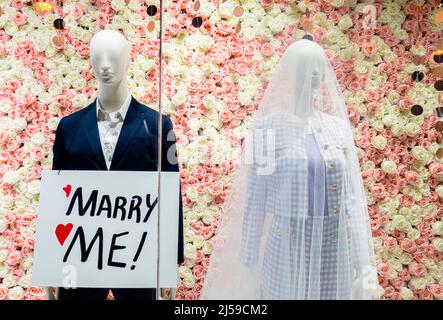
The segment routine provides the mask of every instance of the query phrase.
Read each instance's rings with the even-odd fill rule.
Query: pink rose
[[[78,19],[85,14],[85,11],[83,7],[77,4],[76,4],[72,7],[71,11],[71,15],[76,19]]]
[[[198,298],[197,294],[194,291],[190,290],[192,291],[187,291],[184,295],[184,300],[197,300]]]
[[[100,27],[102,28],[106,26],[107,23],[108,25],[108,18],[106,14],[102,12],[99,12],[97,16],[97,21]]]
[[[12,267],[16,265],[21,262],[22,257],[21,253],[18,251],[13,251],[8,254],[5,264],[9,266],[10,267]]]
[[[370,57],[372,56],[376,53],[377,49],[376,45],[370,42],[366,42],[362,47],[362,51],[365,56]]]
[[[439,284],[432,284],[429,286],[429,290],[436,299],[441,299],[443,296],[443,286]],[[1,293],[0,295],[0,300],[1,298]]]
[[[0,285],[0,300],[7,300],[8,293],[8,289],[5,285],[1,284]]]
[[[201,280],[206,274],[206,268],[201,265],[195,265],[193,269],[193,273],[196,280]]]
[[[268,8],[272,6],[274,2],[274,0],[260,0],[261,5],[265,8]]]
[[[231,111],[229,110],[221,110],[223,111],[219,112],[219,116],[220,120],[224,123],[230,122],[233,118],[233,115]]]
[[[397,278],[395,279],[390,281],[393,287],[397,289],[397,290],[403,287],[405,283],[403,279],[399,278]]]
[[[201,233],[203,236],[205,240],[207,240],[209,239],[213,236],[214,232],[213,228],[211,228],[210,226],[208,227],[203,228],[202,232]]]
[[[191,80],[188,82],[188,86],[187,86],[189,91],[191,92],[195,92],[195,91],[199,90],[200,86],[199,82],[195,80]]]
[[[273,46],[269,43],[265,43],[261,48],[261,53],[266,57],[268,57],[274,54],[275,50]]]
[[[413,262],[409,264],[408,269],[411,275],[421,277],[425,276],[427,274],[427,270],[425,266],[423,264],[413,261]]]
[[[413,185],[417,184],[420,180],[419,174],[417,172],[413,171],[407,171],[405,174],[405,178],[408,183],[412,185]]]
[[[378,273],[382,276],[384,277],[385,276],[389,273],[390,269],[390,267],[388,263],[386,262],[380,262],[377,267]]]
[[[407,238],[400,240],[400,245],[404,251],[409,252],[407,253],[411,253],[413,252],[417,249],[416,245],[414,241],[408,238]]]
[[[385,240],[384,243],[385,248],[389,251],[392,251],[397,245],[397,240],[394,238],[389,238]]]
[[[79,56],[85,58],[83,57],[88,57],[89,55],[89,46],[84,44],[80,45],[82,46],[76,48],[76,51]]]
[[[42,161],[45,157],[45,153],[43,149],[44,148],[39,147],[35,147],[31,152],[31,158],[37,161]]]
[[[419,299],[422,300],[432,300],[433,296],[433,294],[428,290],[421,290],[419,293]]]
[[[24,300],[44,300],[47,298],[46,295],[45,291],[41,288],[33,286],[26,289],[24,295]]]
[[[27,23],[27,19],[23,13],[17,11],[13,13],[12,20],[15,24],[16,24],[20,26],[25,24]]]

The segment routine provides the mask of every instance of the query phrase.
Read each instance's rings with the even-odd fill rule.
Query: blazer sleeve
[[[53,147],[53,151],[52,170],[67,170],[68,168],[68,162],[67,153],[65,148],[65,144],[63,130],[63,119],[61,119],[58,125],[56,130],[55,139]]]
[[[179,172],[179,167],[177,155],[175,134],[174,134],[172,122],[169,117],[165,116],[163,122],[163,134],[162,141],[163,139],[162,154],[162,171]],[[179,186],[179,217],[178,244],[178,261],[177,259],[178,264],[184,263],[184,246],[183,223],[183,210],[181,190],[181,186]]]

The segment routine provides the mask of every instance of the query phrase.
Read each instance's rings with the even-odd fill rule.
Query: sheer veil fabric
[[[278,64],[255,116],[250,133],[245,142],[242,159],[235,173],[230,195],[223,206],[220,228],[216,238],[201,296],[206,299],[375,299],[378,286],[369,217],[358,159],[346,107],[340,92],[334,72],[323,49],[313,41],[299,40],[288,47]],[[309,148],[317,148],[323,157],[324,166],[309,167]]]

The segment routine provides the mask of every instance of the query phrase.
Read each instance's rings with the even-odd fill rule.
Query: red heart
[[[70,193],[72,189],[72,186],[69,184],[64,187],[63,188],[64,193],[65,191],[66,197],[69,197]]]
[[[60,244],[63,245],[66,239],[70,233],[73,228],[73,224],[71,223],[69,223],[65,225],[61,224],[58,224],[56,228],[55,233]]]

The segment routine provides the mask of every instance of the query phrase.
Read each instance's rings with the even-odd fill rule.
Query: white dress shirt
[[[108,171],[111,165],[112,159],[121,129],[131,101],[132,96],[129,93],[121,107],[117,111],[113,112],[108,112],[101,106],[98,97],[96,100],[96,110],[99,133],[103,154],[105,158]],[[102,113],[109,114],[110,120],[99,120],[99,108]]]

